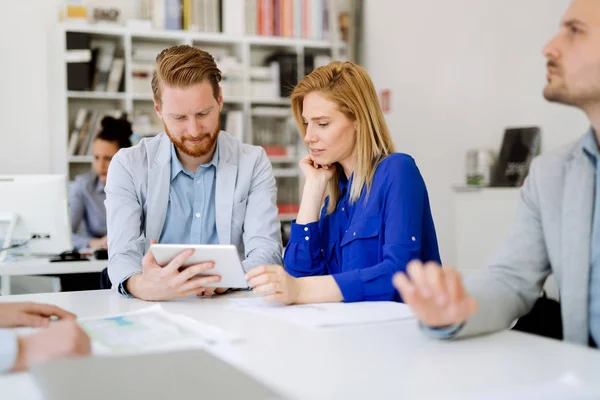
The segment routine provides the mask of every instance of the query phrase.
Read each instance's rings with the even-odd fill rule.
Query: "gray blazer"
[[[561,302],[564,341],[587,345],[589,335],[588,304],[590,259],[590,248],[595,182],[595,172],[594,167],[583,151],[582,140],[538,158],[532,164],[529,175],[520,193],[521,198],[515,222],[507,240],[495,253],[485,272],[466,281],[466,290],[479,301],[479,310],[458,333],[458,337],[506,329],[517,319],[529,312],[540,295],[546,278],[552,273],[556,276]]]
[[[106,197],[109,257],[108,270],[113,287],[132,275],[141,272],[141,260],[149,247],[150,239],[159,239],[166,216],[170,187],[171,141],[163,132],[154,138],[144,139],[136,146],[119,150],[110,164],[105,191]],[[215,195],[217,232],[220,244],[232,244],[237,247],[245,269],[248,270],[262,264],[282,264],[282,250],[280,226],[276,201],[277,189],[270,162],[263,148],[241,143],[226,132],[221,131],[218,140],[219,161],[217,166]]]

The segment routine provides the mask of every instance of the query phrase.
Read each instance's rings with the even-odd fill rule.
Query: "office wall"
[[[579,110],[549,104],[543,100],[542,91],[545,81],[545,61],[542,55],[542,47],[557,31],[560,19],[568,4],[569,0],[454,0],[450,1],[438,0],[365,0],[364,25],[364,52],[363,63],[370,73],[378,89],[392,89],[391,112],[385,115],[398,149],[414,156],[428,185],[443,259],[451,265],[455,260],[453,183],[463,182],[465,152],[471,148],[499,149],[504,128],[508,126],[541,125],[543,151],[548,151],[576,139],[588,129],[585,117]]]
[[[56,149],[64,149],[65,143],[59,143],[54,139],[58,136],[53,132],[54,118],[63,118],[54,112],[53,104],[63,99],[57,99],[52,77],[56,72],[57,55],[56,50],[56,23],[63,0],[29,0],[4,2],[0,5],[0,114],[1,125],[0,132],[0,174],[29,173],[46,173],[64,170],[60,165],[65,160],[56,156]],[[88,0],[83,3],[90,7],[97,6],[119,6],[125,16],[139,14],[139,0]]]
[[[49,91],[47,31],[50,25],[49,11],[58,5],[60,0],[39,0],[33,1],[3,3],[0,7],[0,85],[0,117],[2,126],[0,130],[0,173],[35,173],[48,172],[50,167],[50,157],[48,153],[51,137],[48,130],[49,120]]]

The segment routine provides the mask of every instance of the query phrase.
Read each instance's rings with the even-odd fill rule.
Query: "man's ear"
[[[153,97],[153,101],[154,109],[158,116],[161,120],[163,119],[162,116],[161,107],[159,103]]]
[[[222,89],[219,85],[219,93],[217,99],[217,100],[219,107],[219,112],[221,112],[223,108],[224,102],[222,94]]]

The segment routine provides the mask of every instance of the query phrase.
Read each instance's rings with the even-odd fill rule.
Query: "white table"
[[[166,311],[182,314],[242,335],[246,340],[236,345],[245,369],[274,388],[300,399],[361,399],[384,398],[409,399],[454,398],[483,395],[521,385],[530,385],[554,380],[567,372],[575,373],[584,383],[597,386],[600,367],[600,351],[510,331],[483,337],[459,341],[439,341],[428,339],[419,331],[415,321],[378,324],[324,331],[312,331],[271,318],[226,307],[230,297],[247,295],[240,293],[207,299],[192,298],[179,301],[162,303]],[[100,316],[143,308],[153,304],[133,299],[124,299],[112,291],[57,293],[2,297],[0,301],[35,301],[52,303],[74,312],[80,317]],[[40,394],[28,373],[0,377],[0,397],[5,398],[39,399]]]
[[[11,261],[0,263],[0,275],[1,279],[0,294],[5,295],[10,295],[10,276],[37,275],[70,274],[75,273],[101,272],[107,265],[109,260],[97,260],[92,258],[88,261],[54,262],[50,262],[48,258],[32,258],[26,257],[15,261]]]

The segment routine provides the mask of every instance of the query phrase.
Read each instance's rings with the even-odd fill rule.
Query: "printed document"
[[[260,314],[313,329],[340,328],[340,327],[414,319],[413,313],[405,304],[393,302],[369,302],[347,303],[327,303],[285,306],[279,303],[266,302],[262,297],[250,297],[250,298],[229,299],[230,307]]]

